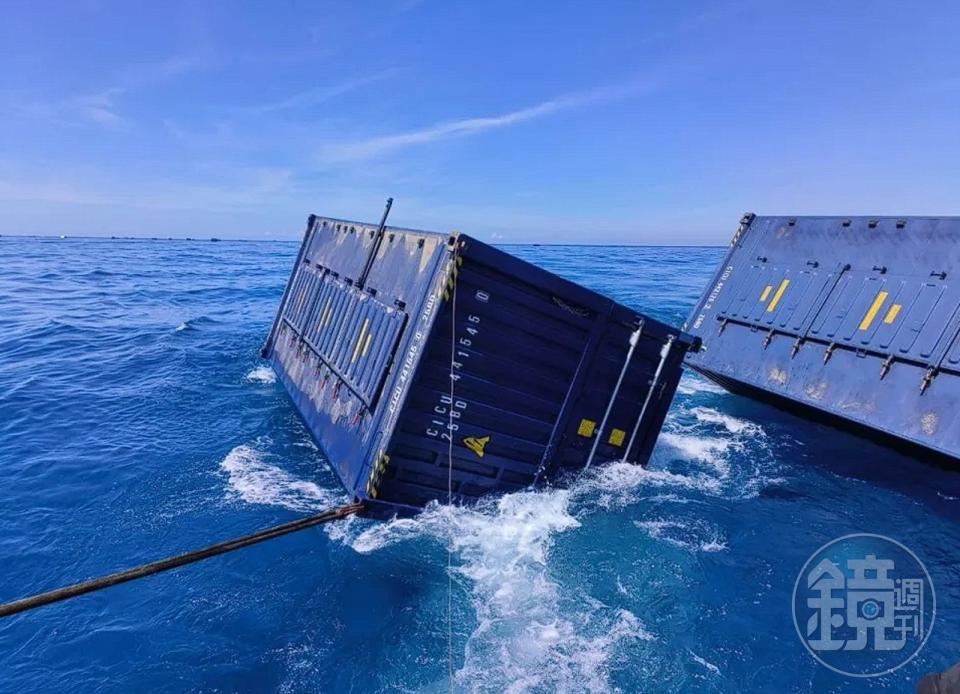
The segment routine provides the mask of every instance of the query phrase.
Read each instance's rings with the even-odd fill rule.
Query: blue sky
[[[375,221],[388,194],[397,198],[391,223],[441,231],[460,230],[488,240],[585,243],[725,243],[743,212],[805,214],[959,214],[960,202],[960,6],[951,2],[476,2],[417,0],[331,2],[6,3],[0,25],[0,233],[99,234],[297,238],[308,212]]]

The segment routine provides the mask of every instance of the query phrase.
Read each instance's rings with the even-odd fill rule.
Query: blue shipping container
[[[818,217],[757,217],[748,214],[743,218],[727,254],[688,320],[689,331],[703,340],[702,350],[687,357],[688,365],[732,391],[754,397],[795,412],[835,424],[927,458],[955,461],[960,453],[960,283],[952,282],[960,265],[960,218]]]
[[[450,484],[454,502],[467,502],[489,492],[513,491],[556,478],[562,472],[617,458],[646,463],[678,383],[684,355],[696,343],[690,336],[464,234],[438,234],[311,216],[300,251],[263,352],[280,378],[311,433],[347,488],[376,518],[414,513],[434,499],[446,501]]]

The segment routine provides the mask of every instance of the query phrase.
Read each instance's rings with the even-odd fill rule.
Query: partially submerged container
[[[802,415],[835,424],[924,457],[955,461],[960,455],[960,286],[960,218],[880,217],[758,217],[745,215],[723,261],[688,320],[689,331],[703,340],[703,349],[687,356],[688,365],[732,391],[760,399]]]
[[[263,352],[292,398],[295,407],[348,490],[376,517],[415,513],[432,500],[467,502],[487,493],[513,491],[554,479],[565,472],[610,459],[647,462],[680,377],[683,357],[696,342],[690,336],[464,234],[439,234],[311,216],[296,262]]]

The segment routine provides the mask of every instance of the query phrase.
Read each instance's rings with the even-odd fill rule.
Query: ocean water
[[[924,672],[944,670],[960,658],[960,477],[725,392],[690,374],[683,380],[649,468],[615,464],[593,469],[570,488],[512,494],[472,508],[434,508],[417,519],[380,523],[356,519],[301,533],[186,568],[0,621],[0,692],[237,692],[448,691],[448,585],[452,582],[454,688],[480,692],[788,692],[911,691]],[[149,241],[0,238],[0,600],[11,599],[226,539],[348,501],[258,351],[272,318],[297,249],[294,243]],[[906,544],[925,562],[936,588],[938,611],[933,634],[919,657],[891,675],[871,680],[849,680],[818,665],[799,642],[790,614],[795,577],[811,553],[834,537],[855,532],[884,533]],[[716,248],[513,247],[507,250],[672,323],[681,324],[724,251]]]

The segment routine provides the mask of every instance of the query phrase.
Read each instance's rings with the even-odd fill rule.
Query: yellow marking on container
[[[864,331],[868,329],[888,296],[888,292],[884,291],[880,291],[876,296],[874,300],[859,326],[859,330]]]
[[[772,290],[772,285],[767,285],[760,296],[760,301],[765,302],[769,296],[769,295]]]
[[[902,307],[901,305],[896,303],[891,306],[886,315],[884,319],[884,324],[892,324],[896,319]]]
[[[789,285],[790,281],[789,279],[784,279],[780,284],[767,308],[767,312],[773,312],[781,299],[784,293]]]
[[[369,350],[373,336],[372,332],[367,335],[367,337],[360,357],[365,357]]]
[[[333,297],[329,297],[327,302],[322,315],[320,326],[321,329],[325,327],[328,323],[330,318],[331,310],[331,305]]]
[[[357,340],[351,359],[351,363],[356,361],[360,352],[362,343],[366,333],[369,323],[369,319],[365,319]]]
[[[624,442],[626,431],[615,428],[614,427],[609,438],[609,443],[615,446],[622,446]]]
[[[595,431],[596,423],[595,421],[587,419],[582,419],[577,430],[578,435],[585,437],[591,437]]]
[[[491,436],[489,435],[482,437],[465,437],[463,440],[464,445],[476,454],[480,458],[484,458],[485,446],[491,441]]]

